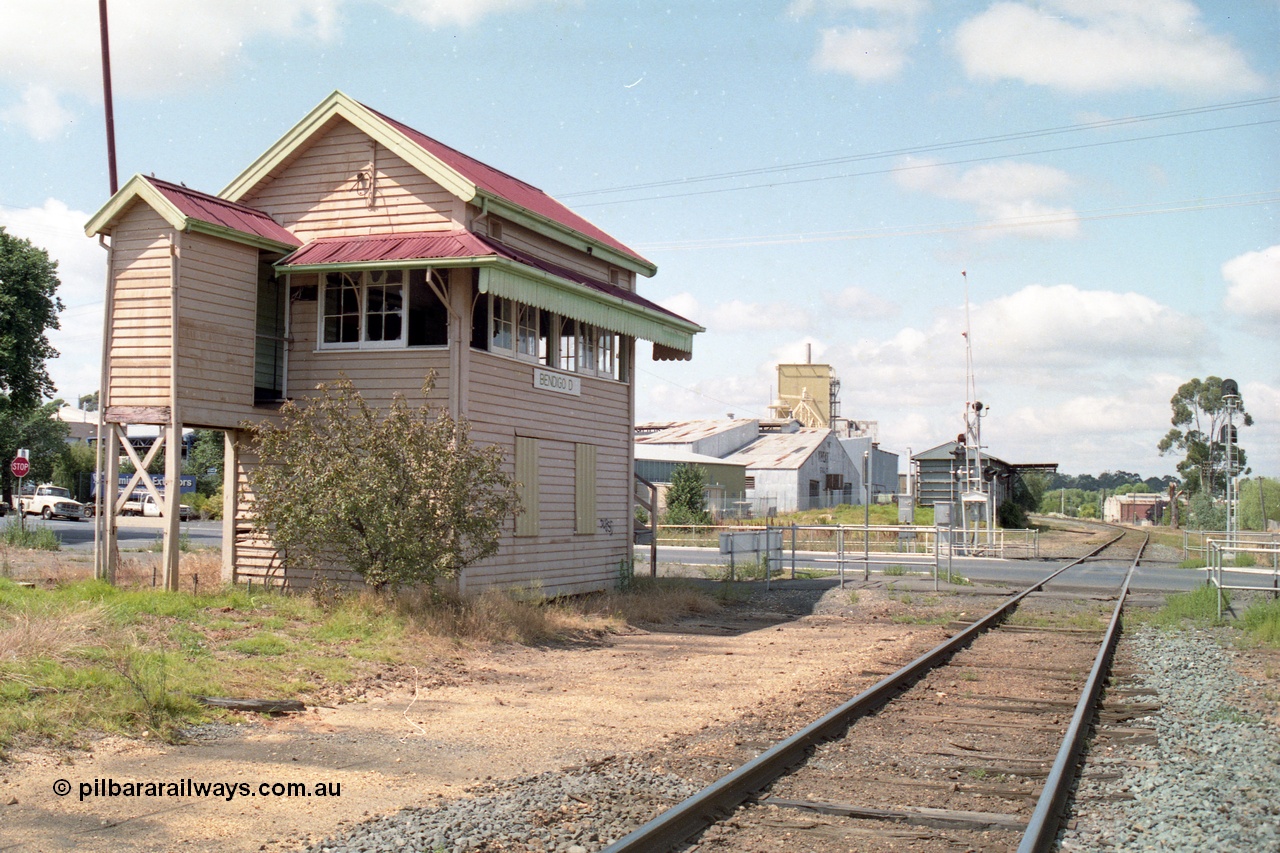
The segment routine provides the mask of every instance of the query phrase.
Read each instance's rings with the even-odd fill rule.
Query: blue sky
[[[139,171],[216,193],[334,88],[555,195],[659,265],[640,292],[707,326],[689,363],[639,363],[639,419],[766,415],[778,361],[802,360],[806,345],[839,372],[845,416],[878,421],[882,446],[903,453],[941,444],[962,430],[966,271],[978,395],[989,408],[982,435],[993,453],[1011,462],[1057,461],[1067,473],[1172,473],[1175,461],[1154,448],[1169,426],[1169,398],[1183,381],[1212,374],[1236,378],[1257,425],[1240,432],[1255,473],[1280,476],[1280,55],[1280,1],[1058,0],[968,3],[892,0],[650,3],[579,0],[223,0],[115,0],[110,6],[120,183]],[[108,197],[96,7],[90,0],[0,0],[0,225],[49,249],[61,266],[65,310],[51,373],[69,400],[97,388],[105,253],[81,229]]]

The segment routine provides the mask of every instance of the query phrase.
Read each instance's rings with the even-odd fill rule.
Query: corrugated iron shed
[[[753,419],[736,419],[732,420],[699,420],[661,424],[656,431],[649,429],[651,425],[643,424],[636,427],[637,434],[635,440],[637,444],[690,444],[751,423]]]
[[[799,469],[832,433],[828,428],[802,428],[795,432],[766,434],[738,452],[726,457],[724,461],[742,464],[748,469]]]

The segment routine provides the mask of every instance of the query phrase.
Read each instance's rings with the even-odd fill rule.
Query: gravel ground
[[[477,850],[547,851],[551,853],[581,853],[602,848],[697,791],[697,787],[673,775],[653,772],[637,762],[619,759],[576,770],[551,772],[505,782],[472,787],[467,798],[444,801],[433,807],[404,809],[397,814],[356,825],[343,835],[308,848],[309,853],[376,853],[409,850],[443,851],[450,853]]]
[[[1089,756],[1090,766],[1120,772],[1120,778],[1101,781],[1085,778],[1079,787],[1074,828],[1060,834],[1061,851],[1280,851],[1280,740],[1274,727],[1241,708],[1243,695],[1257,686],[1234,673],[1230,652],[1222,648],[1214,631],[1168,633],[1147,629],[1127,638],[1133,659],[1141,671],[1135,682],[1156,691],[1161,711],[1133,725],[1154,727],[1159,744],[1112,750],[1107,756]]]
[[[1071,828],[1059,838],[1061,851],[1280,850],[1280,742],[1275,727],[1246,710],[1241,698],[1258,685],[1235,674],[1230,655],[1214,630],[1169,633],[1147,629],[1126,637],[1127,653],[1139,671],[1134,683],[1156,692],[1161,711],[1131,724],[1156,729],[1159,745],[1116,748],[1090,758],[1091,769],[1113,772],[1100,779],[1086,778],[1080,785]],[[375,853],[408,849],[461,853],[465,851],[546,851],[550,853],[596,852],[697,790],[697,786],[670,773],[656,772],[639,760],[617,756],[595,765],[475,786],[465,796],[352,826],[345,832],[309,848],[307,853]]]

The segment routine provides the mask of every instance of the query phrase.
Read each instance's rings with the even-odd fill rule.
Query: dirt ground
[[[490,647],[464,651],[461,663],[424,661],[420,670],[399,666],[346,702],[274,719],[243,713],[236,722],[203,726],[183,745],[112,738],[97,740],[87,752],[17,751],[0,768],[0,850],[59,851],[292,850],[370,816],[459,794],[473,783],[571,767],[619,753],[650,752],[684,736],[781,706],[821,705],[834,688],[852,695],[879,676],[863,673],[895,667],[939,640],[941,628],[891,622],[906,606],[873,590],[860,591],[857,604],[829,583],[808,582],[807,586],[672,625],[641,629],[576,646]],[[200,783],[289,783],[341,785],[339,797],[81,797],[96,781],[178,783],[188,779]],[[60,779],[71,786],[65,797],[55,793]],[[819,692],[821,702],[803,701]]]
[[[936,596],[929,581],[907,577],[838,589],[829,581],[796,581],[718,612],[669,625],[649,626],[588,643],[530,647],[499,646],[465,649],[452,661],[422,659],[418,667],[391,667],[337,704],[277,718],[241,713],[233,721],[201,727],[180,745],[114,738],[98,739],[85,751],[28,750],[0,764],[0,851],[82,851],[296,850],[362,819],[462,794],[471,784],[573,767],[622,753],[642,753],[653,763],[695,779],[721,774],[938,643],[949,632],[938,622],[984,614],[1007,589],[959,586]],[[275,783],[340,784],[340,796],[293,798],[266,796],[85,796],[95,783],[246,783],[251,793]],[[1273,663],[1257,666],[1275,682]],[[57,794],[60,781],[70,784],[68,795]]]

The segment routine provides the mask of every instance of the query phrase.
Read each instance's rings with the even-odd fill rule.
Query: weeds
[[[636,578],[634,560],[630,559],[624,559],[620,561],[618,571],[618,587],[619,591],[625,593],[631,591],[634,587]],[[637,512],[643,512],[641,508],[637,507]]]
[[[1191,592],[1175,594],[1168,596],[1164,607],[1147,617],[1152,625],[1168,630],[1178,629],[1188,622],[1194,625],[1210,625],[1218,623],[1218,590],[1206,584],[1198,587]],[[1222,593],[1224,606],[1229,605],[1230,598],[1225,589]]]
[[[1209,721],[1214,722],[1222,722],[1234,724],[1251,725],[1259,723],[1261,719],[1255,715],[1248,714],[1237,709],[1226,706],[1222,706],[1212,712],[1209,716]]]
[[[1249,641],[1255,643],[1273,648],[1280,648],[1280,600],[1257,600],[1245,610],[1240,622],[1241,627]]]
[[[59,551],[61,547],[61,540],[54,530],[46,526],[33,524],[29,525],[22,523],[16,518],[4,524],[0,529],[0,540],[9,547],[48,551]],[[7,566],[8,560],[7,553],[4,560]]]
[[[536,588],[517,593],[489,592],[469,598],[447,593],[377,594],[366,590],[314,596],[201,585],[202,595],[122,588],[94,580],[35,590],[0,578],[0,751],[17,738],[67,745],[79,742],[87,732],[136,733],[139,726],[169,740],[184,726],[224,714],[197,704],[195,695],[300,698],[307,702],[326,701],[337,690],[386,666],[431,666],[467,643],[593,642],[627,624],[653,624],[719,610],[725,602],[750,594],[746,584],[719,584],[713,593],[689,581],[635,578],[630,589],[564,599],[545,596]]]
[[[882,573],[886,576],[897,577],[905,576],[906,572],[905,567],[901,565],[890,565],[885,567]]]
[[[178,707],[170,693],[168,677],[169,669],[166,653],[144,653],[135,648],[124,649],[115,662],[115,669],[118,675],[131,689],[140,706],[139,718],[150,731],[163,737],[169,737],[175,724]]]

